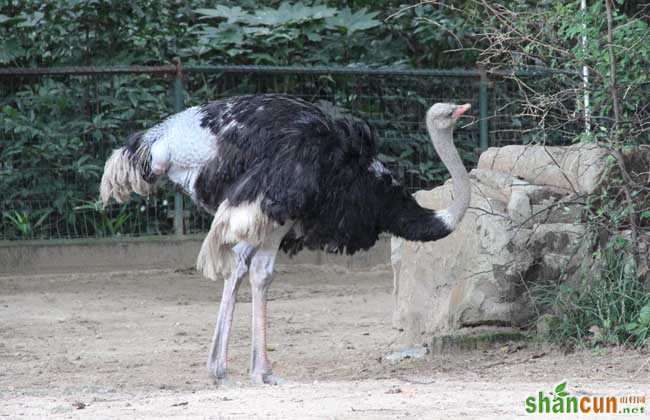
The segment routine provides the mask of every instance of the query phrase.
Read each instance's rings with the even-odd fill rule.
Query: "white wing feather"
[[[154,140],[151,149],[151,163],[152,171],[159,175],[166,173],[170,180],[184,189],[193,196],[194,192],[194,183],[202,167],[217,155],[217,143],[215,135],[208,128],[200,127],[203,114],[200,107],[192,107],[172,116],[153,128],[146,133],[143,140]]]

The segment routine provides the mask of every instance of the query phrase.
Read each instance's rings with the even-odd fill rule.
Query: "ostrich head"
[[[427,111],[426,120],[427,128],[435,130],[442,130],[452,128],[456,122],[465,112],[471,108],[471,104],[458,105],[446,103],[436,103]]]

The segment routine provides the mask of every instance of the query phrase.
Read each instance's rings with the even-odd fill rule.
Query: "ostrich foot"
[[[210,376],[212,379],[214,384],[220,386],[228,386],[235,385],[235,382],[230,379],[227,374],[225,367],[210,363],[208,365],[208,369]]]
[[[230,379],[230,377],[226,374],[225,370],[214,370],[210,369],[210,376],[213,382],[213,384],[219,387],[233,387],[239,385],[235,380]]]
[[[238,382],[233,380],[226,376],[220,377],[214,377],[213,375],[212,380],[213,378],[213,384],[219,387],[223,387],[227,388],[239,386]]]
[[[251,374],[251,380],[253,384],[259,385],[263,384],[274,385],[283,385],[286,381],[280,377],[270,372],[267,373],[255,373]]]

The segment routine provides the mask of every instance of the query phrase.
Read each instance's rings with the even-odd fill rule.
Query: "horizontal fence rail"
[[[97,204],[98,187],[105,159],[131,132],[149,128],[170,114],[190,106],[234,95],[271,92],[292,94],[326,107],[340,107],[368,120],[378,134],[380,157],[412,191],[437,185],[448,175],[433,151],[424,127],[424,113],[435,102],[473,103],[472,120],[457,129],[456,143],[468,167],[475,165],[478,151],[487,147],[531,141],[526,131],[535,127],[533,122],[516,118],[517,88],[506,77],[548,77],[549,71],[483,72],[472,69],[442,70],[372,69],[353,67],[211,66],[183,66],[177,61],[171,65],[154,66],[74,67],[34,69],[0,68],[0,191],[0,240],[184,234],[202,232],[209,228],[212,218],[166,183],[150,198],[133,197],[130,203],[112,205],[104,211]]]
[[[174,74],[177,70],[177,66],[173,65],[165,65],[161,66],[113,66],[109,67],[93,66],[67,67],[37,68],[0,68],[0,78],[5,77],[28,76],[47,76],[62,75],[73,76],[102,75],[117,75],[140,74]]]
[[[183,67],[182,71],[186,73],[217,73],[221,72],[236,73],[291,74],[330,74],[353,75],[447,77],[479,77],[485,72],[475,69],[410,69],[388,68],[340,67],[314,66],[278,66],[256,65],[195,65]],[[36,76],[59,75],[107,75],[130,74],[175,74],[178,70],[178,65],[148,66],[91,66],[69,67],[35,68],[0,68],[0,78],[4,76]],[[504,77],[515,76],[524,77],[545,76],[560,73],[575,74],[564,70],[538,69],[529,69],[525,70],[497,70],[484,73],[493,76]]]

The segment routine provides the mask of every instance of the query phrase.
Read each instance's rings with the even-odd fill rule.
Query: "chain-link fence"
[[[126,235],[133,236],[195,233],[207,230],[211,218],[167,185],[163,185],[153,197],[135,198],[131,202],[102,210],[97,203],[97,193],[104,161],[111,150],[134,131],[150,127],[167,115],[188,106],[238,94],[271,92],[292,94],[323,105],[342,107],[369,121],[379,135],[381,157],[411,191],[429,188],[441,182],[448,175],[431,148],[424,126],[424,113],[434,102],[472,103],[471,119],[456,129],[456,143],[468,167],[475,165],[478,150],[487,146],[526,142],[527,130],[533,123],[516,117],[516,85],[497,75],[486,75],[473,70],[388,70],[380,69],[229,66],[180,67],[176,65],[155,67],[30,69],[0,69],[0,191],[0,240],[68,238]]]

